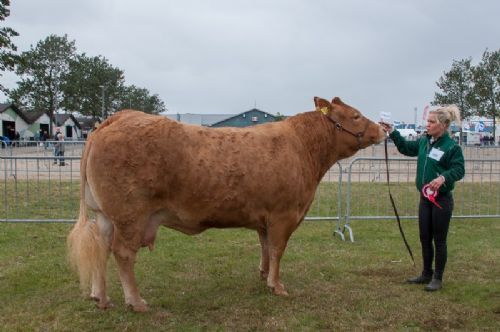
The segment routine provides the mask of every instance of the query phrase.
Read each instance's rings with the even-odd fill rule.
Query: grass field
[[[442,291],[427,294],[421,286],[407,285],[402,281],[420,271],[420,263],[413,269],[393,220],[354,220],[352,225],[356,233],[356,243],[344,242],[332,236],[333,225],[328,222],[306,222],[293,234],[282,262],[282,279],[291,295],[285,298],[273,296],[259,277],[257,266],[260,252],[256,233],[248,230],[211,230],[192,238],[168,229],[160,229],[154,252],[143,250],[139,254],[136,270],[139,286],[151,309],[145,314],[133,313],[125,307],[114,261],[110,260],[108,284],[110,296],[116,307],[102,312],[80,293],[77,277],[68,267],[65,257],[65,239],[71,224],[24,224],[0,223],[0,331],[9,331],[273,331],[288,330],[310,331],[367,330],[410,331],[429,330],[500,331],[500,220],[482,220],[452,220],[449,237],[449,259]],[[405,220],[404,226],[411,245],[419,258],[416,222]]]

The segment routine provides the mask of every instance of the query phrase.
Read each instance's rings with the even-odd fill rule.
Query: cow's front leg
[[[141,298],[137,286],[134,271],[135,258],[138,249],[134,250],[128,248],[130,247],[124,245],[118,236],[115,236],[113,247],[113,251],[119,270],[119,275],[123,288],[126,304],[132,307],[133,310],[137,312],[143,312],[149,309],[145,300]],[[139,247],[140,239],[137,241],[137,248]],[[135,241],[131,242],[135,244]],[[132,243],[128,243],[129,246]]]
[[[269,248],[268,243],[267,234],[265,230],[259,230],[258,233],[261,246],[261,257],[259,267],[260,272],[260,276],[262,280],[267,280],[269,273]]]
[[[269,272],[267,280],[267,286],[270,287],[275,295],[287,296],[288,294],[280,280],[280,261],[286,247],[289,238],[294,229],[286,224],[288,223],[281,223],[272,227],[268,228],[268,240],[269,262]]]
[[[287,296],[288,294],[285,289],[283,284],[281,283],[279,274],[280,262],[282,255],[284,251],[284,247],[274,247],[270,249],[270,265],[269,274],[267,280],[267,286],[271,288],[276,296],[277,295]]]

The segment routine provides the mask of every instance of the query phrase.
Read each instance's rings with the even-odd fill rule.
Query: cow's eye
[[[356,115],[355,117],[354,115],[354,120],[359,120],[361,118],[360,115]]]

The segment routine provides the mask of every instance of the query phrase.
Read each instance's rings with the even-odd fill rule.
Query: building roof
[[[75,119],[78,121],[78,122],[82,130],[86,130],[88,131],[94,128],[96,122],[99,122],[99,120],[92,117],[79,117]]]
[[[228,121],[232,119],[240,117],[247,113],[252,112],[256,112],[261,113],[266,115],[266,117],[268,116],[272,119],[276,118],[275,117],[275,115],[273,115],[264,111],[254,108],[234,115],[230,115],[227,117],[211,124],[211,126],[214,126],[220,124],[220,123]]]
[[[71,114],[55,114],[55,122],[56,126],[62,126],[68,119],[69,118],[72,120],[79,129],[82,129],[80,124],[78,120]]]
[[[184,123],[205,126],[210,126],[223,120],[230,118],[234,116],[234,114],[198,114],[188,113],[182,114],[176,113],[178,114],[165,114],[164,116],[172,120]]]
[[[13,104],[0,104],[0,113],[4,112],[10,108],[16,112],[26,123],[31,124],[38,120],[41,116],[45,114],[48,116],[50,115],[45,111],[31,111],[21,110]],[[55,118],[56,126],[60,126],[69,118],[71,118],[77,127],[81,129],[79,121],[71,114],[55,114]]]
[[[4,103],[6,104],[0,104],[0,113],[2,113],[6,111],[6,110],[10,108],[11,109],[22,118],[25,122],[30,124],[32,123],[26,116],[23,111],[22,111],[14,104],[10,104]]]
[[[0,113],[4,112],[7,109],[13,105],[14,104],[10,104],[0,103]]]
[[[27,123],[31,124],[33,123],[41,117],[42,115],[47,114],[47,116],[48,116],[47,112],[43,111],[22,111],[22,112],[28,120]]]

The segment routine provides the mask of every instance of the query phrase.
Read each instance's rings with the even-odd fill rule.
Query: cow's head
[[[384,140],[387,135],[381,126],[363,116],[358,110],[342,102],[340,98],[336,97],[333,99],[331,103],[324,99],[315,96],[314,100],[316,109],[324,114],[330,121],[335,128],[343,133],[343,137],[345,137],[344,143],[354,150],[365,148],[370,145],[378,143]]]

